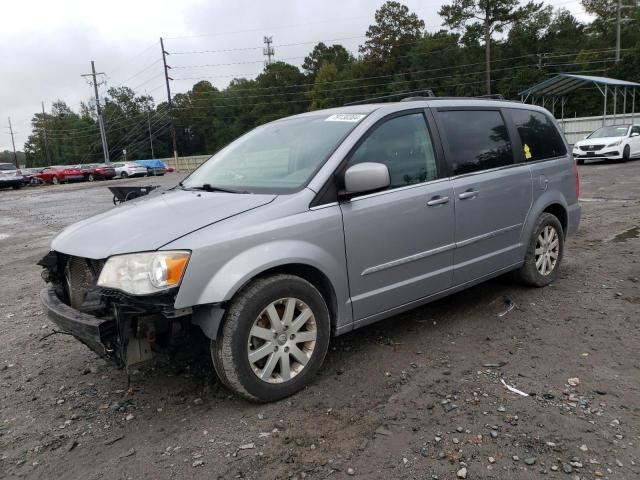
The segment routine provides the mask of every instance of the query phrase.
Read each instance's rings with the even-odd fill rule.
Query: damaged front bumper
[[[102,357],[109,358],[114,355],[116,347],[115,343],[117,338],[117,326],[114,319],[103,319],[78,311],[67,305],[58,298],[54,287],[47,287],[41,291],[40,296],[42,304],[49,318],[63,331],[72,335]]]
[[[44,268],[42,277],[50,285],[41,291],[41,301],[48,316],[60,330],[73,336],[103,358],[114,361],[119,366],[128,366],[150,360],[156,352],[166,352],[189,338],[190,324],[198,325],[207,337],[214,340],[224,311],[220,305],[205,305],[180,309],[174,309],[176,288],[158,294],[138,296],[126,294],[122,292],[97,286],[97,280],[104,262],[66,255],[51,250],[38,264]]]

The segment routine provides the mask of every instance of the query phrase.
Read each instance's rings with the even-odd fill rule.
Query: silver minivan
[[[68,227],[52,241],[51,252],[40,261],[48,286],[40,295],[51,320],[101,355],[126,366],[147,360],[195,325],[209,338],[214,368],[224,385],[249,400],[270,401],[289,396],[309,383],[321,367],[332,335],[339,335],[511,271],[521,281],[540,288],[558,277],[566,237],[577,230],[580,216],[578,171],[566,142],[548,110],[514,102],[480,99],[418,99],[390,103],[350,106],[292,116],[256,128],[222,149],[175,187],[138,199]]]

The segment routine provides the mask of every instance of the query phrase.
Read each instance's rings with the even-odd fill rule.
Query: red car
[[[56,184],[56,185],[62,182],[77,181],[84,180],[84,171],[76,167],[56,166],[46,168],[34,176],[46,183]]]
[[[81,164],[73,167],[73,168],[77,168],[83,171],[85,180],[90,182],[101,179],[108,180],[113,178],[116,176],[116,172],[113,167],[102,164]]]

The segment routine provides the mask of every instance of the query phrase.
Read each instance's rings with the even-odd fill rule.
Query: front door
[[[353,198],[340,203],[343,216],[349,283],[354,317],[357,321],[435,293],[451,286],[454,239],[453,191],[450,182],[440,174],[432,140],[422,111],[389,118],[375,126],[348,160],[348,166],[363,162],[376,162],[385,164],[390,171],[391,184],[387,190]]]
[[[438,112],[438,120],[446,138],[446,154],[454,193],[456,218],[455,223],[454,284],[460,285],[516,264],[523,259],[521,236],[523,225],[532,202],[532,184],[530,167],[525,163],[516,163],[508,131],[500,110],[450,110]]]

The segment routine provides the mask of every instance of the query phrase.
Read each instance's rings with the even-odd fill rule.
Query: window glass
[[[529,110],[519,109],[510,109],[510,115],[517,128],[523,146],[525,161],[533,161],[560,156],[566,154],[566,148],[559,132],[549,117],[543,113]]]
[[[508,136],[507,130],[500,112],[489,110],[457,110],[453,111],[444,111],[439,113],[449,145],[450,156],[448,160],[453,175],[459,175],[513,164],[512,146]]]
[[[369,135],[348,160],[348,166],[366,162],[375,162],[385,164],[389,170],[391,183],[389,188],[394,188],[432,180],[438,178],[433,144],[422,112],[393,118],[380,125]]]
[[[633,127],[632,127],[631,131],[632,135],[634,133],[639,133],[640,135],[640,126],[635,126]]]
[[[626,136],[628,131],[628,125],[620,125],[616,126],[608,126],[602,127],[596,130],[586,137],[592,139],[597,138],[620,137]]]

